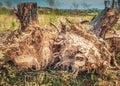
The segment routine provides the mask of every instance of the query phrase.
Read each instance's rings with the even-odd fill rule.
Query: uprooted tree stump
[[[63,69],[67,70],[71,70],[70,67],[71,67],[73,72],[77,77],[78,72],[85,71],[91,71],[93,70],[101,74],[109,68],[114,68],[112,67],[111,66],[111,62],[114,57],[113,56],[110,52],[110,48],[109,46],[104,40],[100,39],[96,36],[90,31],[82,28],[82,27],[77,24],[71,23],[69,25],[63,24],[61,21],[61,28],[58,29],[53,23],[52,26],[44,27],[42,27],[35,23],[27,23],[28,24],[26,27],[20,27],[26,30],[19,31],[19,29],[12,32],[7,38],[5,42],[6,46],[4,49],[5,62],[6,61],[11,61],[18,67],[23,70],[29,70],[27,69],[38,70],[42,70],[49,67]],[[21,23],[24,22],[26,23],[26,20],[24,21],[24,18],[22,18]],[[27,3],[28,6],[31,6],[31,3]],[[24,14],[24,12],[24,10],[19,10],[23,12],[20,12]],[[59,59],[59,62],[54,60]],[[32,18],[27,18],[27,19],[31,19]],[[24,24],[21,24],[22,25],[24,26]],[[21,5],[22,4],[18,5],[21,6]],[[29,14],[27,13],[25,13],[25,14]],[[114,65],[117,66],[117,64]]]

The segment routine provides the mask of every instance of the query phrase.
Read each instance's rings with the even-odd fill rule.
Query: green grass
[[[81,86],[86,85],[88,86],[88,84],[91,85],[95,84],[98,80],[97,79],[98,76],[93,74],[84,74],[80,75],[77,79],[73,78],[73,75],[70,73],[66,71],[62,71],[50,70],[48,68],[48,70],[33,72],[21,72],[17,71],[17,70],[13,65],[6,63],[5,63],[1,61],[0,64],[0,86],[18,86],[16,85],[21,86]]]
[[[120,71],[115,71],[107,73],[107,75],[100,75],[93,73],[88,73],[86,72],[80,73],[78,77],[77,78],[73,78],[73,74],[69,72],[60,70],[59,71],[51,69],[43,70],[44,71],[29,72],[31,71],[26,72],[22,72],[18,71],[18,69],[10,63],[6,63],[2,61],[0,61],[0,86],[115,86],[115,79],[119,84],[120,82],[119,83],[120,78],[119,80],[120,75]]]
[[[43,26],[45,25],[49,25],[50,23],[51,22],[55,24],[55,25],[59,25],[59,21],[62,20],[63,20],[67,17],[68,18],[72,21],[76,21],[79,22],[83,20],[91,20],[94,15],[98,15],[97,14],[96,12],[91,14],[92,13],[85,14],[87,13],[82,12],[82,13],[79,11],[75,11],[75,14],[68,11],[67,13],[67,11],[63,11],[56,9],[54,10],[53,10],[47,13],[46,10],[41,11],[43,12],[39,11],[38,12],[38,16],[39,24]],[[11,30],[18,29],[20,25],[19,21],[16,16],[11,12],[13,11],[4,8],[0,8],[0,32],[7,31],[7,30]]]
[[[0,14],[0,32],[2,32],[8,30],[13,30],[18,28],[20,24],[19,25],[19,20],[13,15],[8,15]]]

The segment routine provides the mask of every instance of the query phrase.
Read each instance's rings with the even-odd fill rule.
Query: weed
[[[11,28],[15,28],[16,24],[13,20],[11,23],[10,29]]]

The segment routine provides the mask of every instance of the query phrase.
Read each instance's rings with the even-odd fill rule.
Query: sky
[[[104,9],[104,0],[55,0],[54,8],[55,6],[55,8],[64,9],[75,9],[75,7],[73,4],[78,5],[76,8],[79,9],[84,9],[93,8]],[[38,6],[43,7],[51,7],[48,2],[48,0],[9,0],[10,1],[12,2],[13,6],[11,7],[15,7],[18,3],[23,2],[37,2]],[[7,0],[0,0],[0,2],[5,3],[3,2],[9,1]]]

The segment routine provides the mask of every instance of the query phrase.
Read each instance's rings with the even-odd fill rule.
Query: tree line
[[[104,6],[107,7],[115,8],[120,9],[120,0],[104,0]]]
[[[104,6],[107,7],[117,8],[120,9],[120,0],[104,0]],[[0,7],[3,7],[3,3],[7,8],[12,8],[13,4],[10,0],[6,0],[8,1],[6,1],[1,2],[0,0]],[[47,0],[48,3],[51,8],[53,8],[57,5],[55,4],[60,4],[58,0]],[[86,9],[87,9],[92,5],[85,2],[81,3],[81,5]],[[78,9],[79,5],[78,3],[74,2],[72,3],[74,4],[72,4],[74,8],[74,9]]]

